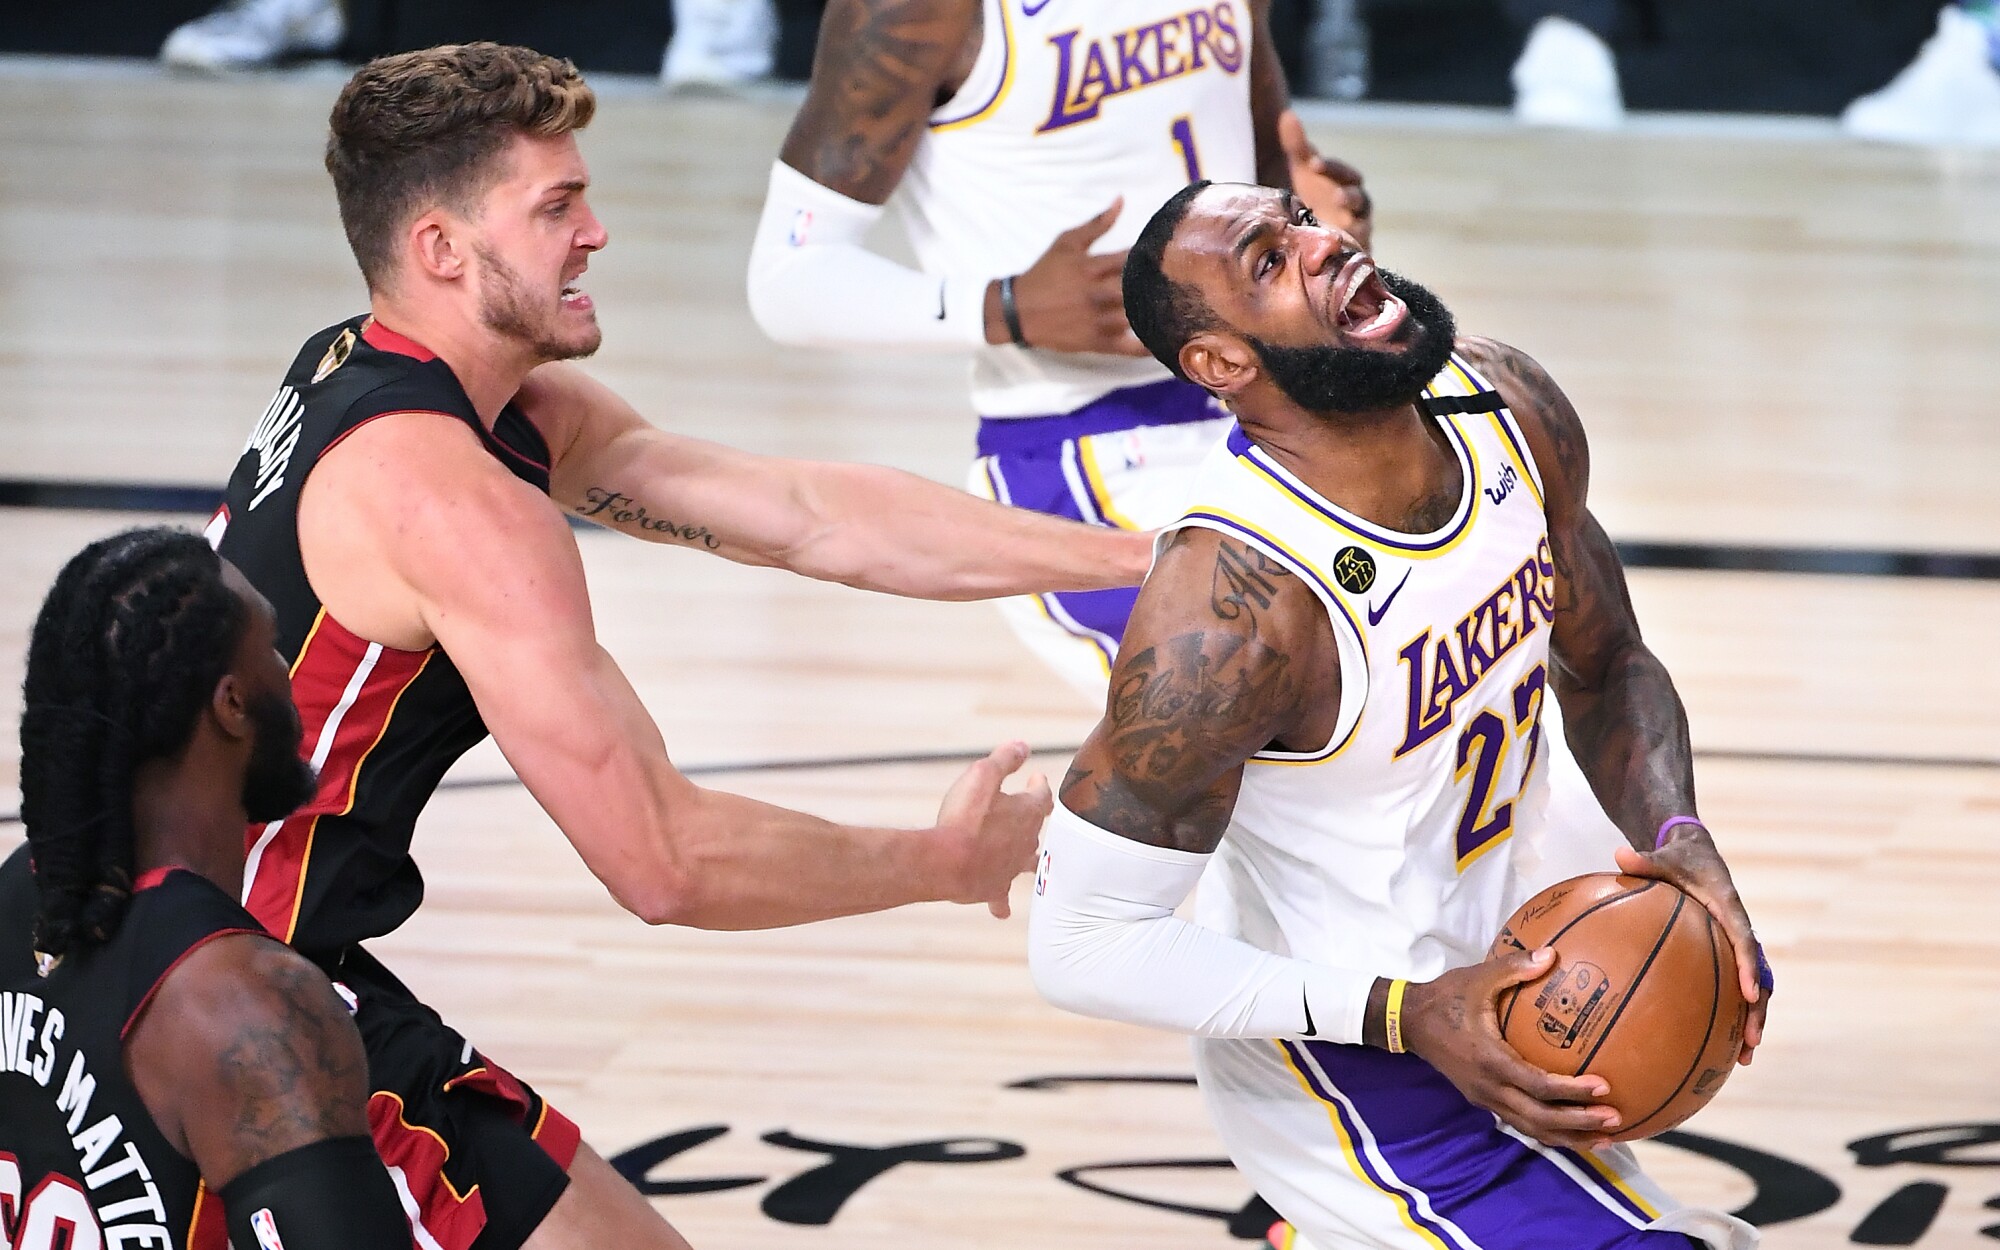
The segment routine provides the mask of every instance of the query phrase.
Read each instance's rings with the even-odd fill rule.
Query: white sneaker
[[[674,32],[663,57],[661,79],[669,87],[725,86],[763,79],[772,73],[778,29],[773,0],[673,0]]]
[[[161,48],[161,60],[168,64],[191,69],[220,70],[265,65],[289,55],[328,55],[337,50],[345,36],[345,19],[339,0],[234,0],[173,30]]]
[[[1588,28],[1562,17],[1546,16],[1536,24],[1510,74],[1515,93],[1514,116],[1525,124],[1588,129],[1613,129],[1622,123],[1624,110],[1616,65],[1609,46]]]
[[[1953,4],[1940,10],[1937,29],[1912,61],[1888,85],[1851,103],[1842,114],[1841,125],[1850,134],[1869,139],[1918,144],[2000,146],[2000,73],[1993,66],[1989,28]]]

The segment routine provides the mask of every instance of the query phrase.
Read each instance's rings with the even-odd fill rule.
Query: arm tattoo
[[[320,1139],[354,1133],[366,1098],[366,1071],[354,1038],[336,1036],[335,1029],[352,1029],[339,1005],[330,1001],[331,991],[323,974],[300,958],[266,962],[267,1010],[242,1023],[215,1057],[218,1086],[239,1096],[230,1140],[243,1167]]]
[[[838,0],[826,10],[808,97],[782,147],[782,160],[830,189],[868,203],[882,203],[893,190],[923,134],[946,70],[965,40],[966,15],[940,0]]]
[[[1287,570],[1259,549],[1225,542],[1219,548],[1214,577],[1211,609],[1217,619],[1231,622],[1241,619],[1246,611],[1268,610],[1274,601],[1279,579],[1292,576]]]
[[[651,537],[699,545],[709,550],[717,550],[722,541],[706,527],[652,516],[645,507],[631,496],[608,487],[592,486],[585,491],[585,501],[574,508],[576,514],[604,525],[623,527],[641,537]]]
[[[1302,669],[1270,634],[1270,615],[1288,586],[1298,587],[1290,572],[1257,549],[1225,538],[1218,543],[1205,622],[1118,660],[1105,719],[1064,782],[1063,799],[1073,811],[1096,824],[1148,844],[1206,853],[1219,842],[1234,804],[1239,766],[1278,734],[1302,702]]]
[[[1635,847],[1651,851],[1655,827],[1669,816],[1695,813],[1691,748],[1685,711],[1668,671],[1642,640],[1617,549],[1587,508],[1590,453],[1575,409],[1543,368],[1523,353],[1487,340],[1468,340],[1474,361],[1496,381],[1535,446],[1547,491],[1551,551],[1556,568],[1556,609],[1552,648],[1554,684],[1566,715],[1568,740],[1597,797]]]

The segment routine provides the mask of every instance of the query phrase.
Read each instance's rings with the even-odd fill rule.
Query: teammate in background
[[[774,165],[749,267],[749,305],[760,326],[781,344],[974,351],[971,398],[981,420],[970,489],[989,498],[1097,525],[1147,530],[1176,517],[1197,465],[1229,423],[1207,394],[1161,369],[1130,334],[1119,303],[1122,254],[1152,205],[1201,176],[1295,186],[1328,220],[1366,235],[1369,203],[1355,171],[1317,156],[1288,107],[1287,84],[1268,30],[1268,0],[1093,0],[1087,4],[1002,0],[831,0],[826,9],[808,94]],[[1039,595],[1002,604],[1010,625],[1041,658],[1097,702],[1137,590],[1125,588]],[[922,268],[914,271],[865,250],[861,241],[893,196]]]
[[[239,905],[246,820],[281,819],[312,793],[270,606],[195,534],[142,528],[93,543],[65,566],[39,614],[29,642],[21,739],[22,810],[28,841],[0,866],[0,1007],[19,1043],[0,1059],[0,1245],[30,1250],[141,1246],[188,1250],[287,1246],[292,1250],[408,1249],[413,1239],[397,1194],[368,1136],[366,1057],[346,1009],[321,971],[268,935]]]
[[[849,827],[696,785],[676,771],[648,711],[595,636],[582,562],[565,513],[638,537],[862,587],[945,600],[1132,583],[1150,560],[1148,539],[1008,509],[887,468],[768,459],[656,430],[607,388],[559,361],[592,353],[602,337],[581,275],[607,235],[591,209],[575,133],[591,119],[595,98],[571,65],[524,49],[474,43],[388,57],[359,70],[336,100],[327,155],[346,232],[369,287],[371,311],[313,336],[296,359],[235,469],[210,535],[272,602],[320,786],[301,813],[254,829],[245,900],[252,914],[352,990],[377,1096],[399,1104],[378,1126],[377,1147],[402,1173],[426,1235],[445,1250],[684,1245],[636,1190],[579,1141],[576,1128],[427,1009],[360,944],[394,929],[420,905],[423,880],[409,853],[414,823],[448,766],[490,731],[527,787],[621,904],[647,921],[715,928],[773,927],[937,899],[986,904],[1004,916],[1010,881],[1027,866],[1050,798],[1038,777],[1020,794],[1001,790],[1027,751],[1009,743],[969,769],[945,796],[936,827],[920,830]]]
[[[1112,681],[1111,706],[1074,761],[1047,831],[1030,930],[1032,971],[1044,995],[1071,1010],[1191,1033],[1206,1106],[1238,1166],[1300,1233],[1322,1247],[1632,1250],[1705,1242],[1735,1250],[1755,1243],[1749,1227],[1715,1213],[1675,1207],[1606,1136],[1620,1127],[1599,1077],[1557,1078],[1527,1065],[1497,1036],[1494,996],[1547,970],[1547,951],[1486,958],[1489,944],[1522,896],[1511,858],[1546,817],[1541,708],[1551,690],[1564,703],[1577,760],[1628,839],[1617,866],[1678,884],[1710,909],[1734,945],[1751,1009],[1742,1061],[1759,1042],[1768,999],[1749,919],[1696,807],[1685,714],[1668,674],[1639,637],[1617,554],[1587,509],[1588,452],[1577,414],[1544,371],[1522,353],[1491,340],[1455,337],[1451,314],[1421,285],[1377,271],[1369,255],[1282,189],[1196,184],[1166,202],[1127,258],[1124,295],[1137,334],[1164,364],[1225,399],[1240,425],[1212,455],[1145,585]],[[1207,867],[1196,924],[1172,914]]]

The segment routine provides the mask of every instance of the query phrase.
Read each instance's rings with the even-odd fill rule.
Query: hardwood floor
[[[765,934],[649,930],[616,909],[488,745],[468,758],[430,808],[416,847],[432,886],[425,910],[378,949],[449,1020],[565,1108],[606,1155],[714,1125],[727,1131],[669,1142],[652,1177],[709,1190],[660,1197],[698,1247],[1223,1245],[1248,1189],[1226,1169],[1153,1167],[1075,1172],[1077,1180],[1220,1216],[1124,1202],[1059,1178],[1090,1165],[1219,1158],[1191,1088],[1119,1081],[1017,1089],[1038,1076],[1184,1076],[1191,1068],[1181,1039],[1064,1015],[1038,1001],[1022,964],[1023,924],[943,904]],[[2000,550],[2000,403],[1988,379],[2000,351],[2000,159],[1861,146],[1826,137],[1659,132],[1579,137],[1315,113],[1315,137],[1369,171],[1384,262],[1438,289],[1464,326],[1533,351],[1575,398],[1595,439],[1594,507],[1615,536],[1705,542]],[[2000,928],[2000,661],[2000,582],[1636,570],[1634,599],[1690,707],[1704,798],[1781,977],[1766,1046],[1690,1131],[1809,1167],[1841,1191],[1834,1205],[1769,1227],[1771,1250],[1843,1245],[1880,1201],[1912,1181],[1948,1187],[1934,1225],[1910,1243],[1934,1250],[1985,1245],[2000,1190]],[[0,477],[217,483],[301,340],[363,304],[318,162],[325,111],[340,79],[321,71],[215,81],[9,59],[0,80]],[[725,769],[706,782],[842,818],[925,824],[956,764],[850,763],[782,770],[733,766],[977,749],[1014,735],[1051,749],[1035,763],[1056,774],[1095,716],[1015,643],[990,607],[901,602],[592,533],[581,540],[605,642],[632,676],[682,766]],[[613,83],[583,145],[612,244],[589,271],[608,339],[592,368],[662,424],[774,453],[881,460],[956,482],[972,433],[958,360],[787,352],[762,339],[743,308],[743,261],[790,99],[665,99],[647,85]],[[87,539],[152,517],[0,508],[0,723],[15,724],[24,634],[55,569]],[[1683,1145],[1644,1144],[1648,1166],[1685,1199],[1736,1207],[1758,1192],[1750,1177]],[[800,1138],[858,1148],[941,1141],[861,1185],[821,1227],[843,1174]],[[1797,1213],[1828,1191],[1760,1162],[1764,1210]],[[1969,1124],[1977,1131],[1897,1139],[1901,1160],[1873,1167],[1848,1144],[1876,1135]],[[0,734],[0,813],[13,811],[17,753]]]

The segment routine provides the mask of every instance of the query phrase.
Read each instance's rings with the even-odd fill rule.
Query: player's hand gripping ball
[[[1496,1003],[1502,1036],[1527,1062],[1562,1075],[1595,1074],[1609,1083],[1611,1093],[1601,1101],[1618,1109],[1621,1126],[1612,1139],[1626,1141],[1653,1136],[1682,1122],[1710,1101],[1736,1066],[1748,1015],[1730,943],[1701,904],[1664,881],[1601,872],[1560,882],[1524,904],[1507,922],[1494,942],[1493,953],[1553,946],[1557,961],[1542,977],[1502,992]]]

